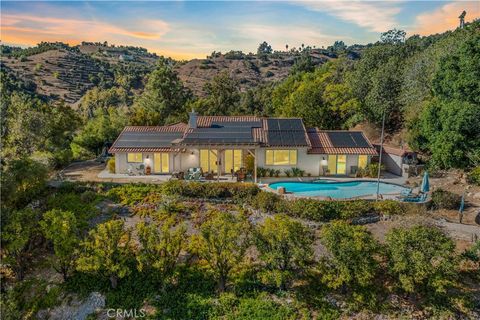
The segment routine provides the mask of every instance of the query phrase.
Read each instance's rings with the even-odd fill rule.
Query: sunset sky
[[[41,41],[60,41],[75,45],[82,41],[106,41],[110,43],[145,47],[150,51],[179,59],[202,58],[214,51],[241,50],[245,52],[255,52],[260,42],[267,41],[277,50],[283,50],[287,43],[291,49],[302,44],[320,47],[330,45],[336,40],[342,40],[347,44],[364,44],[378,40],[381,32],[394,28],[405,29],[408,36],[415,34],[427,35],[453,29],[458,26],[458,17],[463,10],[467,11],[467,22],[480,17],[480,1],[331,1],[171,1],[153,2],[123,1],[119,2],[107,1],[82,2],[72,1],[31,2],[21,1],[1,1],[1,40],[4,44],[24,46],[31,46]]]

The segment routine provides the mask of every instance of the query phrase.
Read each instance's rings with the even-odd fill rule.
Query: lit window
[[[266,165],[277,165],[281,166],[296,165],[297,163],[297,150],[266,150]]]
[[[142,153],[128,153],[127,156],[127,162],[132,163],[139,163],[143,162],[143,157]]]

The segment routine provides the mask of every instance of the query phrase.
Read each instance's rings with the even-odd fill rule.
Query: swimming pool
[[[269,184],[269,187],[275,190],[280,187],[285,187],[286,191],[299,196],[309,196],[314,197],[318,196],[325,197],[329,197],[337,199],[343,199],[357,197],[362,197],[375,195],[377,190],[377,182],[373,181],[348,181],[342,182],[331,180],[317,180],[319,181],[307,182],[300,182],[296,181],[288,182],[278,182]],[[380,186],[379,193],[383,195],[390,194],[399,194],[403,191],[408,190],[408,188],[394,184],[380,182]]]

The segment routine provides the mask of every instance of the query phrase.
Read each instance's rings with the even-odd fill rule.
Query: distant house
[[[152,174],[168,174],[178,171],[184,171],[192,167],[201,167],[203,171],[224,174],[229,174],[245,167],[247,157],[253,158],[254,167],[274,168],[282,171],[296,167],[313,176],[328,175],[349,175],[369,164],[372,156],[377,155],[376,150],[361,131],[327,131],[314,128],[306,129],[302,120],[298,118],[266,118],[254,116],[200,116],[192,111],[189,115],[189,122],[163,126],[126,126],[109,151],[115,155],[116,173],[128,173],[129,166],[141,164],[150,167]]]

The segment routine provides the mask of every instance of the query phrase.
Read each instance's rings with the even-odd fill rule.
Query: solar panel
[[[171,142],[174,140],[182,137],[182,133],[158,132],[123,132],[115,143],[115,147],[167,147],[171,146]]]
[[[229,122],[212,122],[211,127],[216,128],[224,127],[235,128],[241,127],[248,128],[248,129],[261,127],[261,122],[259,121],[233,121]]]
[[[268,128],[269,132],[271,130],[282,130],[286,131],[293,130],[299,130],[303,131],[304,129],[303,124],[301,119],[267,119]]]
[[[327,132],[327,134],[334,147],[351,147],[366,148],[370,147],[368,143],[361,132]]]

